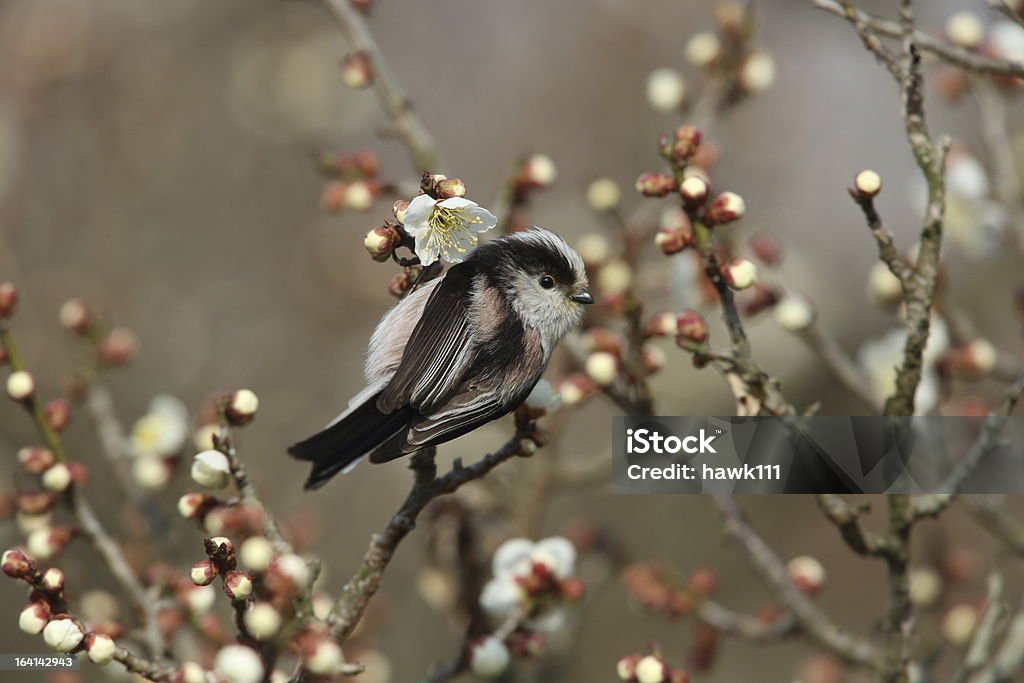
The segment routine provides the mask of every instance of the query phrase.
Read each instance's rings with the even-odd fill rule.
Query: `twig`
[[[697,613],[699,618],[724,633],[741,637],[753,642],[762,642],[782,638],[799,632],[799,625],[790,613],[786,613],[769,623],[755,617],[735,612],[711,600],[705,600],[700,605]]]
[[[966,508],[979,524],[985,528],[995,537],[1000,540],[1009,551],[1024,558],[1024,523],[1005,509],[1003,505],[1004,495],[969,495],[962,498]]]
[[[324,5],[334,16],[354,48],[364,53],[369,59],[373,73],[373,83],[382,106],[392,121],[394,132],[406,148],[417,173],[428,171],[436,172],[441,169],[442,164],[432,136],[413,110],[409,100],[399,82],[387,64],[375,40],[366,25],[363,17],[348,0],[323,0]]]
[[[866,531],[860,526],[859,517],[869,510],[869,504],[865,500],[852,505],[839,495],[831,494],[818,494],[817,499],[819,507],[829,520],[837,526],[844,540],[850,548],[859,554],[867,556],[878,555],[882,552],[883,542],[877,535]]]
[[[893,235],[883,223],[876,209],[873,196],[851,190],[850,195],[861,209],[865,217],[868,226],[877,242],[879,257],[888,267],[890,271],[899,281],[905,293],[908,280],[912,274],[910,268],[902,259],[897,248],[895,247]]]
[[[1005,76],[1024,77],[1024,64],[1013,61],[989,57],[946,42],[921,31],[914,31],[914,39],[922,50],[935,55],[948,62],[974,72]],[[844,5],[850,4],[832,0],[812,0],[812,4],[818,8],[844,18],[851,22],[861,22],[868,31],[882,36],[896,38],[901,37],[903,33],[900,24],[870,15],[852,6],[848,10]]]
[[[988,580],[988,593],[984,613],[975,631],[963,662],[952,678],[952,683],[966,683],[974,673],[979,672],[990,659],[994,648],[994,641],[997,635],[997,626],[1005,611],[1005,607],[1002,602],[1003,580],[998,574],[992,574]]]
[[[789,608],[802,631],[820,646],[849,664],[876,669],[880,666],[880,655],[873,644],[850,633],[836,624],[815,604],[795,586],[789,577],[785,565],[768,543],[749,525],[733,496],[715,495],[710,498],[724,520],[726,533],[734,540],[745,553],[755,570],[766,583],[777,601]]]
[[[389,522],[382,533],[374,535],[359,570],[344,586],[327,620],[333,636],[341,643],[351,634],[362,617],[367,605],[379,588],[383,575],[399,544],[414,527],[417,517],[430,502],[439,496],[451,493],[467,482],[482,477],[504,461],[524,453],[524,444],[529,438],[532,432],[526,430],[516,434],[498,449],[466,467],[458,459],[447,474],[438,478],[434,458],[436,449],[430,448],[420,451],[412,457],[410,467],[415,473],[414,484],[402,505]]]
[[[815,322],[794,334],[806,343],[825,365],[829,373],[852,394],[874,410],[881,410],[882,406],[872,390],[862,372],[833,336]]]

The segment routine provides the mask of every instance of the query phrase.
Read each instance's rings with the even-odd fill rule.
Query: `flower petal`
[[[494,228],[497,224],[497,219],[495,215],[485,208],[475,205],[465,210],[467,215],[471,220],[468,228],[477,234],[481,234]]]
[[[441,201],[439,205],[444,208],[455,209],[459,209],[479,206],[474,202],[461,197],[452,197]]]
[[[414,235],[428,227],[428,222],[437,200],[427,195],[423,194],[416,197],[411,201],[405,215],[403,226],[408,233]]]
[[[429,230],[423,230],[415,234],[415,242],[414,251],[419,259],[422,266],[427,266],[432,264],[437,261],[440,254],[440,250],[436,243],[431,240]]]
[[[498,619],[504,619],[512,615],[518,608],[524,596],[523,590],[512,576],[502,576],[490,580],[482,589],[479,600],[480,606],[492,617]]]
[[[492,560],[492,572],[495,577],[506,575],[516,575],[530,572],[530,556],[536,544],[525,538],[513,538],[503,542],[496,551]]]
[[[553,569],[558,578],[565,579],[572,574],[576,559],[577,553],[572,543],[565,538],[556,536],[547,538],[538,542],[535,547],[535,552],[544,553],[554,558],[555,562]]]

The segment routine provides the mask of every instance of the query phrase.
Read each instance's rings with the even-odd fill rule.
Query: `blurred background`
[[[364,233],[391,215],[389,198],[363,213],[324,214],[319,204],[323,182],[309,156],[317,150],[377,149],[383,178],[407,182],[415,176],[399,143],[375,135],[386,122],[374,93],[345,88],[338,65],[349,49],[333,18],[314,1],[291,0],[3,0],[0,4],[0,281],[16,281],[23,295],[14,333],[44,392],[55,395],[88,354],[57,322],[62,301],[78,296],[141,339],[139,360],[108,379],[121,418],[130,426],[157,393],[176,395],[194,411],[217,389],[248,386],[261,397],[260,416],[239,438],[238,446],[271,510],[301,520],[325,566],[322,590],[335,593],[406,493],[411,478],[404,466],[364,467],[311,495],[301,491],[307,471],[286,458],[285,448],[331,419],[362,385],[362,357],[373,326],[392,301],[386,286],[397,269],[370,261],[359,244]],[[379,1],[367,21],[445,157],[445,172],[466,180],[471,198],[489,207],[517,158],[539,152],[555,160],[558,181],[530,203],[528,217],[572,240],[605,228],[584,201],[585,188],[599,175],[621,183],[625,210],[642,205],[630,188],[639,172],[659,169],[656,136],[680,124],[680,117],[653,111],[644,98],[647,74],[666,65],[688,72],[682,54],[689,34],[712,27],[711,2],[665,0]],[[876,247],[845,190],[858,170],[873,167],[887,182],[878,203],[901,248],[909,247],[917,230],[915,168],[906,145],[895,86],[843,22],[798,0],[758,2],[764,27],[760,43],[776,60],[775,86],[715,122],[712,136],[722,151],[715,179],[744,196],[748,214],[736,231],[772,233],[786,245],[781,275],[789,287],[813,294],[821,320],[850,352],[896,325],[865,293]],[[540,516],[544,533],[558,533],[580,515],[608,530],[636,559],[669,559],[684,568],[713,564],[721,573],[723,604],[753,610],[767,600],[738,553],[723,545],[718,522],[700,497],[616,497],[599,486],[556,497]],[[813,553],[830,571],[821,603],[845,625],[871,633],[884,600],[882,564],[851,556],[809,498],[768,497],[743,501],[783,557]],[[390,660],[393,682],[414,680],[457,649],[462,634],[428,606],[416,589],[423,538],[414,533],[389,570],[368,640]],[[615,660],[655,639],[682,664],[691,638],[690,621],[669,622],[632,607],[622,587],[614,581],[592,599],[559,681],[613,680]],[[1013,290],[1020,284],[1020,253],[1000,248],[982,258],[953,248],[948,253],[950,296],[972,313],[980,332],[1002,348],[1022,352],[1020,319],[1012,313]],[[750,325],[756,356],[800,406],[821,399],[826,415],[865,411],[844,395],[802,345],[767,317]],[[729,414],[734,409],[725,383],[667,343],[669,366],[654,380],[660,414]],[[760,649],[730,640],[704,681],[793,680],[809,648],[798,641]],[[922,562],[957,547],[1019,579],[1020,571],[958,510],[922,528]],[[91,496],[112,526],[119,521],[118,491],[108,475],[91,424],[82,414],[67,431],[72,457],[92,467]],[[598,399],[570,418],[551,450],[607,458],[605,425],[615,407]],[[984,160],[975,107],[929,96],[931,130],[948,132]],[[15,450],[38,439],[19,409],[0,409],[0,483],[15,488]],[[505,419],[443,448],[442,457],[472,459],[505,441],[512,425]],[[164,537],[151,540],[184,568],[200,557],[198,531],[176,519]],[[75,581],[111,587],[83,544],[72,544],[64,562]],[[18,632],[13,606],[0,618],[0,651],[42,652],[41,640]],[[992,20],[982,1],[918,2],[922,25],[940,26],[954,9],[971,9]],[[170,510],[189,483],[180,475],[160,496]],[[23,587],[0,581],[0,601],[19,606]],[[4,547],[18,542],[18,531],[6,521],[0,528]],[[891,12],[888,2],[863,2],[866,11]],[[982,576],[962,598],[980,599]],[[968,391],[989,397],[992,387],[981,383]],[[667,292],[654,304],[676,304]]]

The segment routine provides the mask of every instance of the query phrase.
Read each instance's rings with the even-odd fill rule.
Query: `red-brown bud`
[[[435,191],[437,198],[442,199],[457,197],[465,197],[467,190],[465,183],[461,179],[455,178],[446,178],[435,185]]]
[[[47,401],[44,407],[45,416],[48,422],[53,429],[58,432],[64,431],[70,422],[71,416],[71,405],[66,399],[58,398]]]
[[[675,131],[675,142],[673,146],[673,157],[678,161],[687,161],[695,155],[701,143],[702,138],[702,134],[700,130],[691,124],[684,124]]]
[[[76,333],[81,334],[85,332],[91,324],[94,318],[93,313],[81,299],[73,298],[66,301],[61,307],[59,314],[61,324],[67,329]]]
[[[680,252],[692,246],[694,242],[694,238],[692,228],[688,220],[671,227],[666,226],[659,229],[655,237],[655,243],[662,251],[665,255],[672,255]]]
[[[8,318],[12,316],[16,308],[19,294],[18,289],[10,282],[0,283],[0,319]]]
[[[718,577],[716,571],[708,567],[697,568],[690,576],[688,584],[691,591],[697,596],[706,597],[712,595],[716,592],[718,585]]]
[[[372,62],[368,54],[362,51],[348,54],[344,59],[342,65],[342,80],[348,86],[355,89],[361,89],[366,88],[372,85],[374,81],[374,72]]]
[[[402,199],[394,201],[393,208],[393,215],[399,224],[404,224],[404,219],[410,203],[409,201]]]
[[[51,491],[33,491],[20,494],[17,498],[17,507],[19,512],[28,515],[40,515],[45,513],[51,509],[56,501],[56,493]]]
[[[24,470],[31,475],[40,475],[56,463],[56,458],[53,452],[47,448],[39,447],[26,447],[18,450],[18,459]]]
[[[205,586],[211,584],[218,574],[218,569],[216,564],[209,559],[205,559],[194,564],[190,571],[190,578],[195,585],[200,586]]]
[[[667,174],[653,173],[648,172],[642,174],[637,178],[636,185],[636,190],[643,195],[649,197],[663,197],[676,190],[677,186],[676,179],[672,176]]]
[[[726,223],[734,221],[742,217],[745,212],[745,203],[742,197],[732,192],[724,192],[715,197],[715,198],[708,207],[706,216],[709,223],[716,224]]]
[[[693,211],[701,207],[706,203],[710,189],[707,181],[699,175],[691,175],[680,184],[679,191],[684,207],[689,211]]]
[[[30,559],[19,549],[9,549],[4,552],[0,561],[3,573],[12,578],[21,579],[28,577],[31,573],[35,571],[35,563]]]
[[[749,238],[748,242],[748,246],[755,257],[767,266],[777,266],[781,262],[783,251],[781,243],[773,236],[766,233],[757,233]]]
[[[226,573],[224,579],[224,591],[227,596],[233,600],[244,600],[252,594],[253,588],[253,579],[248,573],[234,570]]]
[[[706,320],[698,313],[692,310],[688,310],[681,313],[677,318],[677,330],[679,337],[685,340],[698,343],[703,343],[707,341],[709,332]]]
[[[134,360],[138,353],[139,347],[139,341],[137,335],[132,331],[123,327],[116,327],[110,331],[100,343],[99,350],[100,360],[106,365],[112,367],[122,366]]]
[[[364,247],[374,260],[380,262],[384,262],[390,259],[394,251],[401,243],[402,239],[398,231],[391,225],[387,223],[374,229],[367,233],[364,239]]]
[[[337,213],[341,211],[346,207],[346,203],[348,191],[348,183],[344,181],[331,181],[326,184],[322,191],[320,199],[320,205],[322,209],[328,213]]]
[[[676,314],[669,311],[662,311],[653,315],[648,321],[645,326],[645,337],[664,337],[673,336],[677,333]]]

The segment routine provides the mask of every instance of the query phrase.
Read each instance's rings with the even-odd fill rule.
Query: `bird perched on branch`
[[[347,472],[366,456],[378,464],[454,439],[514,410],[523,402],[544,373],[556,344],[583,318],[582,305],[593,303],[582,258],[561,238],[548,230],[536,228],[510,235],[481,246],[439,278],[411,293],[382,318],[371,338],[365,369],[367,387],[351,400],[348,407],[323,430],[289,448],[292,457],[313,463],[305,488],[317,489],[338,472]]]

